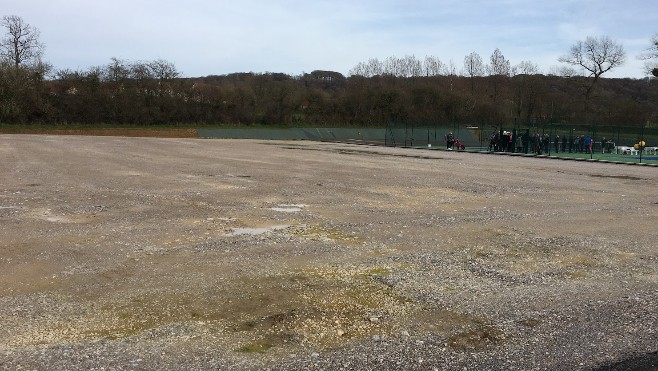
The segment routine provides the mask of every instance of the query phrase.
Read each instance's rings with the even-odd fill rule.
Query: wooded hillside
[[[27,124],[139,125],[183,125],[218,126],[224,125],[345,126],[363,126],[382,127],[391,122],[405,122],[497,126],[514,122],[584,124],[631,126],[655,126],[658,119],[658,81],[645,79],[602,79],[596,86],[586,113],[583,94],[589,78],[534,75],[471,77],[452,75],[402,77],[389,75],[366,77],[355,75],[348,77],[333,71],[316,71],[296,76],[278,73],[242,73],[194,78],[178,78],[176,73],[167,75],[166,64],[158,75],[137,69],[111,69],[112,65],[83,72],[62,71],[54,78],[46,79],[38,70],[4,65],[0,70],[0,122]]]

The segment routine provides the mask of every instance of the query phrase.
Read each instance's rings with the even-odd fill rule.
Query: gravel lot
[[[343,144],[306,142],[18,135],[0,135],[0,370],[266,369],[535,370],[645,369],[658,366],[658,169],[652,167]]]

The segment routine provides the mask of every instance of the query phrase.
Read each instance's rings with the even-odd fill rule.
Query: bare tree
[[[351,76],[372,77],[384,74],[384,63],[377,58],[371,58],[366,62],[360,62],[354,67],[347,73]]]
[[[435,57],[426,57],[424,62],[418,59],[413,55],[406,55],[402,57],[391,56],[382,61],[372,57],[368,62],[360,62],[348,72],[351,75],[370,77],[381,75],[388,75],[398,77],[417,77],[425,75],[430,76],[439,75],[441,70],[441,61]]]
[[[583,68],[589,75],[592,79],[585,89],[585,105],[587,106],[592,90],[602,75],[610,70],[623,64],[626,58],[626,53],[623,46],[613,41],[608,36],[596,37],[589,36],[585,41],[580,41],[571,47],[568,54],[559,58],[558,61],[574,66]]]
[[[180,73],[172,62],[167,61],[162,59],[158,59],[153,61],[148,64],[149,69],[150,69],[154,77],[161,81],[166,80],[171,80],[180,76]]]
[[[512,69],[512,75],[535,75],[540,73],[539,67],[538,67],[536,63],[529,61],[522,61]]]
[[[490,58],[490,75],[497,76],[509,76],[511,71],[510,61],[506,59],[500,50],[497,47]]]
[[[112,57],[110,62],[105,68],[105,79],[109,81],[116,82],[120,82],[128,79],[131,77],[131,73],[129,64],[125,61],[116,57]]]
[[[548,68],[547,75],[550,76],[557,76],[569,78],[573,77],[582,76],[582,72],[581,72],[572,66],[568,65],[553,65]]]
[[[478,53],[473,52],[465,57],[464,62],[464,69],[466,74],[470,77],[471,81],[472,92],[474,92],[474,81],[475,77],[479,76],[483,76],[485,71],[485,67],[481,57]]]
[[[154,77],[149,63],[137,61],[132,63],[128,66],[130,77],[138,81],[142,81],[151,79]]]
[[[561,62],[584,69],[592,80],[584,86],[584,97],[585,111],[586,119],[589,106],[589,101],[594,87],[602,75],[608,71],[624,63],[626,55],[623,46],[615,42],[605,35],[601,37],[587,37],[585,41],[580,41],[571,47],[568,54],[557,59]]]
[[[648,61],[645,64],[647,74],[651,74],[656,77],[658,77],[658,33],[651,38],[651,45],[644,53],[639,56],[640,59]]]
[[[404,60],[405,69],[405,73],[406,77],[417,77],[422,75],[423,71],[423,66],[422,62],[415,57],[415,55],[405,55]]]
[[[366,66],[367,66],[367,73],[365,76],[371,77],[374,76],[382,75],[384,72],[383,62],[382,62],[377,58],[370,58]]]
[[[513,78],[512,81],[513,94],[512,99],[514,113],[517,119],[521,119],[523,113],[525,112],[525,118],[528,122],[535,112],[539,98],[540,82],[536,75],[540,73],[537,64],[530,61],[522,61],[512,69]]]
[[[383,63],[384,74],[394,76],[400,76],[402,72],[403,68],[402,64],[402,60],[395,56],[391,56],[386,59]]]
[[[348,71],[348,76],[360,76],[367,77],[367,68],[365,63],[363,62],[358,62],[357,65]]]
[[[447,65],[443,65],[442,71],[444,75],[451,76],[457,76],[458,74],[457,67],[453,60],[451,59]]]
[[[450,90],[452,93],[454,85],[454,81],[457,77],[457,68],[453,60],[451,59],[448,65],[444,65],[443,68],[445,75],[449,77],[449,82]]]
[[[569,54],[559,58],[559,61],[568,64],[581,67],[589,72],[589,76],[598,80],[602,74],[624,63],[626,55],[623,46],[615,42],[606,36],[597,38],[595,37],[588,37],[584,42],[580,41],[571,47]]]
[[[11,15],[9,16],[4,16],[0,22],[0,26],[4,28],[6,32],[0,41],[0,57],[17,67],[27,64],[39,65],[45,47],[39,40],[40,33],[38,29],[29,25],[20,16]]]
[[[489,72],[492,77],[493,87],[494,92],[493,97],[494,102],[498,101],[497,100],[498,92],[498,86],[500,81],[510,76],[511,71],[510,62],[505,58],[500,50],[497,47],[490,58]]]
[[[443,68],[443,64],[438,57],[432,56],[426,56],[423,64],[423,68],[425,76],[437,76],[441,75]]]

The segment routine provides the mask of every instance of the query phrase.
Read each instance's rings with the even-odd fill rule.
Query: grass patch
[[[595,267],[599,265],[595,258],[586,255],[578,254],[574,254],[572,255],[564,256],[559,259],[560,263],[563,265],[571,266],[575,266],[590,267],[590,268]]]
[[[266,342],[261,341],[257,341],[257,342],[250,343],[245,345],[237,350],[237,351],[245,353],[264,353],[273,347],[274,347],[274,345]]]
[[[292,231],[292,234],[302,237],[310,239],[327,240],[339,242],[346,242],[357,243],[361,242],[361,238],[357,236],[347,234],[343,232],[338,229],[330,227],[326,227],[315,225],[310,225],[303,227],[305,228]]]
[[[367,275],[374,275],[387,276],[391,274],[391,273],[390,269],[381,267],[376,267],[378,268],[373,268],[367,271]]]

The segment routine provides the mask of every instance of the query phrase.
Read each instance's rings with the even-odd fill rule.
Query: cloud
[[[92,2],[81,0],[6,0],[3,6],[5,12],[22,16],[26,21],[40,29],[46,46],[46,58],[58,68],[81,68],[108,63],[112,57],[134,60],[168,59],[189,77],[243,71],[299,73],[322,68],[345,73],[359,62],[372,58],[412,55],[422,58],[426,55],[434,55],[446,62],[453,60],[460,69],[464,56],[475,50],[486,60],[497,47],[514,65],[522,60],[531,60],[544,68],[557,63],[555,57],[567,52],[570,45],[589,36],[607,35],[635,51],[644,37],[646,44],[658,23],[658,15],[645,9],[644,0],[628,0],[622,3],[587,0],[556,0],[549,2],[518,0],[463,1],[459,0],[361,0],[272,1],[258,0],[227,1],[199,0],[178,1],[168,0],[97,0]],[[641,76],[641,72],[633,73],[628,69],[629,76]]]

